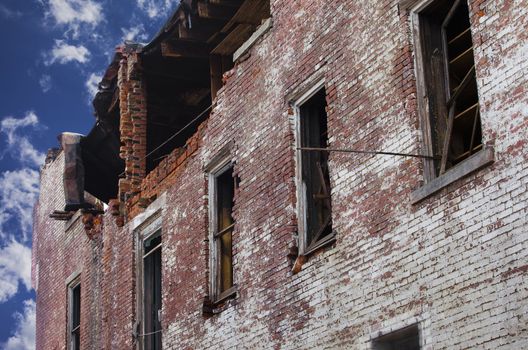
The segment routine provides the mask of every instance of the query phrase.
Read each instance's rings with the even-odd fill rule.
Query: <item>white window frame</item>
[[[414,60],[419,120],[422,133],[422,146],[426,154],[433,155],[434,151],[430,117],[430,112],[425,89],[425,61],[423,55],[423,48],[421,42],[421,32],[420,13],[434,2],[440,0],[399,0],[404,10],[409,10],[410,22],[412,33],[414,49]],[[494,162],[494,151],[492,146],[487,146],[485,140],[485,136],[483,133],[482,138],[482,149],[453,167],[449,169],[443,174],[437,176],[435,170],[434,161],[430,159],[423,159],[424,171],[424,179],[425,185],[417,189],[411,193],[411,203],[415,204],[440,190],[450,184],[485,166]]]
[[[81,286],[81,277],[79,273],[75,273],[74,276],[69,278],[67,284],[68,292],[67,323],[67,348],[70,350],[78,350],[80,349],[75,349],[75,345],[73,343],[72,333],[73,331],[73,291],[76,287]],[[81,327],[81,324],[82,290],[81,288],[81,292],[79,302],[79,327]],[[80,330],[79,332],[79,338],[80,336]]]
[[[296,188],[298,227],[298,237],[299,255],[305,255],[325,244],[332,239],[335,235],[334,233],[330,234],[327,239],[322,239],[320,244],[315,246],[308,252],[308,244],[306,234],[307,221],[306,214],[306,187],[302,177],[302,151],[298,150],[301,145],[301,135],[300,124],[301,112],[299,108],[323,88],[325,88],[325,79],[323,78],[315,83],[291,103],[294,111],[295,156],[296,170]]]
[[[137,295],[136,300],[137,322],[139,322],[139,326],[136,330],[136,336],[138,339],[136,348],[140,350],[144,348],[145,321],[144,308],[144,255],[143,250],[144,242],[158,233],[162,236],[162,218],[160,212],[156,212],[146,219],[136,230],[136,276],[137,286],[136,291]],[[160,245],[163,247],[163,237]]]
[[[219,264],[218,247],[219,243],[217,238],[214,237],[217,225],[217,205],[216,201],[217,193],[217,178],[229,169],[233,168],[234,164],[228,151],[225,152],[228,154],[224,154],[207,167],[208,184],[209,234],[209,271],[210,297],[211,301],[216,302],[221,301],[221,296],[219,291],[218,280],[220,275]],[[235,275],[233,272],[233,286],[228,290],[223,292],[228,297],[235,291]]]

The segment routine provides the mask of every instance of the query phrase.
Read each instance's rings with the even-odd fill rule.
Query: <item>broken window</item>
[[[159,230],[143,240],[143,246],[142,248],[143,254],[142,258],[143,262],[143,350],[156,350],[161,349],[161,319],[162,299],[161,288],[162,284],[161,279],[161,231]]]
[[[416,52],[423,67],[422,89],[426,98],[424,109],[429,111],[425,139],[430,149],[437,158],[428,171],[431,177],[442,175],[445,171],[466,159],[473,154],[482,149],[482,140],[479,104],[475,72],[475,67],[467,1],[455,0],[448,1],[435,1],[426,7],[418,13],[420,39],[418,44],[422,48]]]
[[[332,236],[330,184],[328,164],[328,152],[324,151],[328,144],[326,104],[326,93],[324,87],[302,102],[298,107],[299,118],[298,141],[301,149],[300,166],[300,198],[301,202],[299,206],[301,210],[300,220],[302,225],[301,229],[304,252],[308,251],[329,240]]]
[[[73,282],[71,283],[68,289],[69,299],[68,315],[69,329],[69,349],[74,350],[80,349],[80,319],[81,307],[80,309],[81,301],[81,288],[80,279],[78,278]]]
[[[212,253],[211,276],[213,301],[221,300],[233,294],[234,290],[233,275],[233,261],[232,236],[235,223],[233,216],[234,197],[235,183],[236,179],[233,175],[233,166],[229,163],[221,168],[216,172],[210,174],[210,210],[210,220],[212,239]]]
[[[420,346],[418,326],[414,325],[409,327],[396,331],[380,337],[373,341],[373,346],[374,350],[419,350]]]

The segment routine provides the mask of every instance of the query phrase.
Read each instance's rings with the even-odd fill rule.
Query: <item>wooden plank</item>
[[[454,119],[461,119],[466,117],[471,114],[469,113],[474,110],[478,107],[478,103],[475,104],[469,107],[463,111],[455,115]]]
[[[469,48],[459,55],[453,59],[448,63],[451,65],[455,65],[465,63],[472,62],[473,56],[473,47],[469,47]]]
[[[186,41],[170,40],[171,41],[162,42],[161,45],[162,56],[166,57],[183,58],[185,57],[190,58],[208,58],[210,51],[210,46],[206,43]]]
[[[272,27],[272,21],[269,17],[262,25],[258,27],[254,33],[238,48],[236,50],[233,54],[233,61],[235,61],[247,52],[248,52],[251,47]]]
[[[476,151],[480,150],[483,146],[484,145],[480,144],[461,154],[454,159],[454,162],[457,163],[459,162],[470,155]]]
[[[198,16],[202,18],[217,19],[228,21],[236,12],[238,7],[227,6],[200,1],[197,5]]]
[[[238,7],[236,8],[240,7],[243,2],[243,0],[209,0],[208,2],[212,4],[216,4],[225,6]]]
[[[179,23],[177,33],[179,39],[184,40],[206,42],[208,41],[208,39],[221,29],[225,22],[226,21],[222,21],[213,19],[206,19],[198,17],[194,17],[192,21],[192,25],[189,29],[184,23]]]
[[[250,24],[239,24],[210,52],[214,54],[226,55],[230,55],[240,47],[251,35],[254,32],[255,26]]]
[[[212,54],[210,57],[210,64],[211,86],[211,99],[214,100],[218,91],[222,86],[222,59],[220,55],[216,55]]]
[[[440,172],[440,176],[445,172],[447,165],[447,161],[450,149],[451,143],[452,134],[454,119],[454,110],[455,106],[454,105],[449,108],[447,123],[447,129],[444,138],[442,153]]]
[[[263,19],[270,17],[270,9],[269,0],[245,0],[236,13],[227,24],[223,27],[221,31],[225,33],[229,32],[232,28],[238,24],[247,24],[260,25]]]
[[[438,177],[412,192],[410,198],[413,205],[433,194],[439,191],[443,188],[464,177],[494,162],[494,149],[490,147],[484,147],[482,150],[474,154],[462,162],[450,169],[444,174]]]
[[[435,148],[435,142],[432,133],[432,126],[429,118],[430,114],[429,105],[429,93],[427,87],[425,69],[426,55],[424,55],[425,49],[422,39],[422,26],[420,17],[414,12],[411,23],[415,48],[415,57],[414,61],[416,70],[418,112],[423,140],[423,153],[433,155]],[[434,179],[436,175],[435,162],[431,160],[424,160],[423,164],[424,168],[424,176],[427,181]],[[406,8],[415,5],[416,0],[400,0],[400,4]],[[426,22],[424,25],[427,28]]]
[[[453,44],[459,40],[463,38],[468,39],[468,34],[470,39],[471,38],[470,33],[470,26],[463,31],[457,35],[453,38],[449,40],[448,45],[452,45]]]

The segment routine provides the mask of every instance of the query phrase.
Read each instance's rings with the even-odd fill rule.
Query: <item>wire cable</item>
[[[355,153],[363,154],[386,155],[398,156],[409,157],[422,158],[431,159],[438,159],[438,157],[416,154],[400,153],[396,152],[374,151],[359,150],[345,149],[322,148],[308,147],[298,147],[295,149],[302,151],[321,151],[332,152]]]
[[[213,107],[213,104],[211,104],[196,117],[184,126],[162,143],[143,157],[144,158],[139,158],[142,160],[146,159],[151,155],[161,148],[177,136],[203,116],[203,115]],[[123,171],[123,172],[119,174],[119,178],[120,177],[125,174],[126,170]],[[166,156],[166,155],[163,156],[159,158],[162,158]]]

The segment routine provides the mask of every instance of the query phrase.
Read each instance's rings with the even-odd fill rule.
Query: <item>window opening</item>
[[[328,152],[315,150],[301,152],[301,175],[304,205],[304,224],[305,244],[307,251],[321,241],[330,236],[332,232],[331,211],[330,183],[328,165]],[[326,93],[324,87],[299,107],[300,119],[300,147],[305,148],[326,149],[328,145],[326,103]]]
[[[440,161],[435,163],[435,175],[441,175],[448,169],[459,163],[482,148],[482,136],[478,95],[468,8],[466,1],[456,0],[454,1],[436,1],[420,14],[422,45],[424,53],[424,61],[425,85],[428,92],[433,152],[441,157]]]
[[[234,192],[236,179],[233,175],[233,168],[230,163],[218,173],[214,175],[214,196],[213,210],[214,216],[213,229],[213,240],[216,257],[216,261],[213,267],[214,293],[217,301],[231,295],[234,284],[233,281],[233,263],[232,236],[235,223],[233,218]]]
[[[81,288],[80,281],[76,281],[70,286],[69,291],[69,306],[70,340],[70,345],[69,349],[74,350],[80,349],[80,315],[81,311],[80,307],[81,303]]]
[[[143,341],[145,350],[157,350],[161,349],[161,312],[162,306],[161,283],[161,231],[159,230],[143,241],[143,324]]]
[[[414,325],[388,334],[378,338],[373,342],[374,346],[374,350],[419,350],[420,346],[418,326]]]

